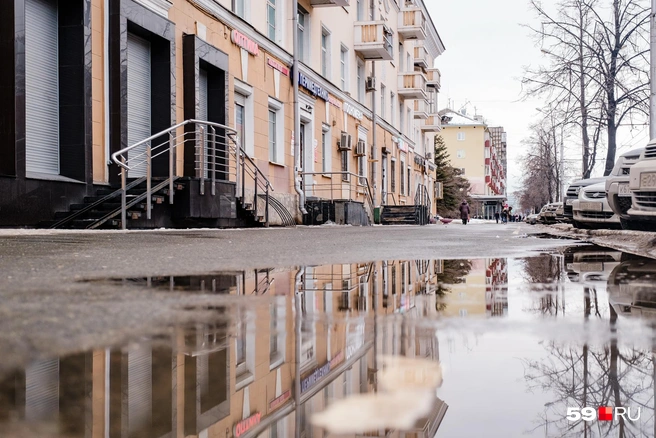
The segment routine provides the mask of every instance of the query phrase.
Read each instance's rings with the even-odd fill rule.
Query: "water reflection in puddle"
[[[654,436],[654,363],[652,326],[656,303],[656,262],[590,246],[582,246],[527,259],[431,260],[398,261],[208,274],[201,276],[114,279],[109,282],[120,287],[143,288],[245,297],[225,307],[216,304],[217,322],[173,327],[168,336],[37,361],[0,378],[0,435],[76,437],[324,437],[328,436],[467,437]],[[640,411],[640,420],[567,421],[567,408],[618,406]]]

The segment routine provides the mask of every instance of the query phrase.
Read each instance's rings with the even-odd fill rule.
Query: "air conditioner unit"
[[[359,140],[357,143],[356,148],[354,154],[356,156],[365,156],[366,154],[366,145],[364,140]]]
[[[385,146],[383,146],[382,149],[382,154],[386,155],[390,153],[391,153],[390,149],[389,149]]]
[[[342,151],[347,150],[351,150],[352,148],[352,136],[346,132],[342,131],[341,133],[340,140],[338,143],[338,150]]]
[[[366,91],[368,92],[377,90],[376,89],[376,82],[375,77],[367,77],[366,82]]]
[[[431,152],[427,153],[426,154],[426,159],[431,160],[433,159],[433,153],[429,153]]]

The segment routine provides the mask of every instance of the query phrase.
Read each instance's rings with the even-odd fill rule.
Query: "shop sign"
[[[309,91],[313,96],[317,96],[325,101],[329,101],[329,95],[327,90],[320,85],[315,83],[303,74],[299,72],[299,76],[298,77],[299,81],[299,85]]]
[[[342,102],[335,97],[331,95],[329,95],[329,103],[334,106],[340,109],[342,108]]]
[[[272,411],[276,409],[282,405],[291,398],[291,391],[287,390],[278,397],[273,400],[269,403],[269,411]]]
[[[325,364],[320,367],[316,369],[301,381],[301,393],[305,392],[308,390],[318,382],[340,363],[344,360],[344,353],[340,351],[335,357]]]
[[[268,65],[274,69],[277,70],[286,76],[289,76],[290,71],[289,68],[280,62],[270,57],[267,57],[267,65]]]
[[[345,112],[351,116],[359,120],[362,120],[363,116],[363,112],[358,109],[352,105],[346,102],[344,102],[344,112]]]
[[[241,421],[234,426],[234,436],[239,437],[244,434],[249,430],[260,423],[261,418],[261,414],[258,412]]]
[[[231,41],[236,45],[244,49],[248,52],[255,56],[259,55],[259,47],[257,43],[250,39],[240,32],[238,30],[234,29],[231,34]]]

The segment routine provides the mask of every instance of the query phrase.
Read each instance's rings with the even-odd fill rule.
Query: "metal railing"
[[[417,209],[417,221],[419,225],[425,225],[429,223],[431,207],[431,201],[429,193],[427,187],[423,184],[418,184],[414,200],[414,203]]]
[[[247,201],[246,197],[252,197],[253,214],[257,217],[263,217],[268,226],[269,212],[269,195],[273,189],[269,181],[252,160],[243,150],[239,143],[237,131],[222,124],[200,120],[190,119],[177,124],[112,154],[111,158],[121,169],[121,228],[126,229],[127,210],[133,203],[127,203],[128,191],[127,178],[145,176],[146,188],[145,194],[147,205],[147,218],[151,220],[152,194],[168,184],[169,205],[174,203],[174,182],[176,178],[176,149],[192,142],[195,151],[194,166],[196,177],[200,179],[200,195],[205,195],[205,182],[211,180],[210,192],[213,197],[216,193],[216,180],[234,182],[236,186],[236,194],[244,206]],[[155,191],[152,185],[153,159],[168,153],[168,179],[163,183],[158,184]],[[258,192],[264,195],[264,211],[260,215],[258,199]],[[252,190],[246,191],[246,185],[252,182]],[[193,130],[181,129],[188,125],[193,126]]]
[[[304,190],[306,197],[312,196],[333,201],[340,200],[363,202],[367,214],[371,223],[373,223],[374,215],[374,206],[372,190],[367,178],[350,172],[302,172],[301,177],[304,182]],[[314,183],[310,184],[305,184],[306,176],[312,177]],[[318,181],[313,179],[317,177]]]

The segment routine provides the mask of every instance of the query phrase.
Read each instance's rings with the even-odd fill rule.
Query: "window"
[[[277,298],[270,306],[270,370],[280,365],[284,362],[285,342],[285,307],[278,302]]]
[[[268,114],[269,132],[269,158],[270,162],[284,165],[284,137],[284,123],[283,104],[275,99],[269,98]]]
[[[323,125],[322,130],[321,142],[322,164],[322,172],[331,172],[331,140],[330,129],[327,125]]]
[[[273,109],[269,109],[269,160],[274,163],[276,159],[276,151],[277,147],[276,138],[276,113]]]
[[[267,35],[272,41],[276,41],[276,0],[267,0]]]
[[[342,45],[340,51],[340,83],[342,91],[347,91],[348,81],[348,49]]]
[[[362,21],[364,18],[364,4],[365,0],[356,0],[356,13],[357,21]]]
[[[232,0],[232,11],[237,15],[242,18],[246,18],[245,14],[247,9],[245,3],[248,0]]]
[[[345,151],[341,151],[341,172],[342,172],[348,172],[348,151],[344,150]],[[343,173],[342,175],[342,179],[343,181],[347,181],[349,180],[349,176],[347,173]]]
[[[253,90],[251,86],[235,79],[235,92],[234,96],[235,102],[235,129],[238,131],[240,144],[246,153],[252,157],[254,154],[254,115]]]
[[[402,102],[400,102],[399,105],[399,130],[402,131],[404,130],[405,125],[405,121],[404,117],[405,115],[404,106]]]
[[[457,151],[457,158],[462,159],[466,158],[466,154],[464,149],[460,149],[458,150]]]
[[[330,33],[327,29],[323,28],[322,30],[321,43],[321,69],[322,75],[326,78],[330,79]]]
[[[298,4],[298,51],[300,60],[307,63],[309,57],[307,52],[309,33],[309,16],[307,11]]]
[[[412,122],[412,117],[410,108],[407,108],[407,112],[406,115],[407,115],[406,119],[407,125],[406,134],[410,134],[411,130]]]
[[[397,276],[396,267],[394,264],[391,269],[391,284],[392,294],[396,294],[397,288]]]
[[[395,192],[396,188],[396,162],[393,158],[391,161],[390,175],[391,177],[390,186],[391,192]]]
[[[404,69],[403,62],[403,57],[404,59],[403,50],[403,44],[401,43],[399,43],[398,61],[399,63],[399,72],[403,72],[403,67]]]
[[[401,163],[399,171],[400,171],[400,193],[401,195],[405,195],[405,174],[404,176],[405,170],[405,161],[403,160],[402,159]]]
[[[461,131],[457,133],[457,140],[460,141],[464,141],[465,139],[465,132],[464,132]]]
[[[412,187],[411,180],[411,167],[407,167],[407,192],[408,196],[410,196],[412,195],[411,188]]]
[[[359,177],[358,182],[363,185],[366,184],[366,156],[359,156],[357,157],[358,167],[358,175]]]
[[[360,103],[364,103],[365,86],[364,81],[364,64],[358,60],[356,72],[357,98]]]
[[[380,89],[380,117],[385,120],[386,104],[386,97],[385,99],[386,93],[386,89],[385,85],[381,84]]]
[[[394,92],[390,92],[390,122],[393,126],[395,122],[395,110],[396,106],[395,101],[395,94]]]

